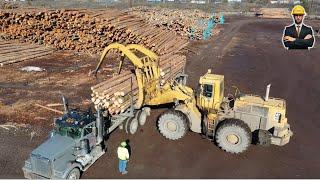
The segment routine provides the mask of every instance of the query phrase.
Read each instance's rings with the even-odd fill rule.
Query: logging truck
[[[126,82],[118,79],[112,79],[106,82],[104,86],[105,91],[99,91],[108,96],[100,98],[93,99],[97,108],[102,108],[106,109],[105,117],[110,117],[111,125],[124,127],[127,132],[134,134],[139,126],[144,124],[148,115],[150,114],[150,106],[155,107],[166,104],[171,107],[159,116],[157,123],[160,133],[166,138],[170,140],[177,140],[183,137],[190,130],[197,133],[202,134],[209,139],[216,142],[219,147],[227,152],[237,154],[246,151],[252,143],[252,139],[257,139],[256,143],[264,145],[268,145],[272,144],[280,146],[287,144],[293,134],[288,123],[286,116],[286,103],[284,99],[269,97],[270,85],[267,88],[265,97],[249,94],[243,94],[238,91],[233,95],[229,94],[228,97],[224,97],[224,76],[212,73],[210,68],[207,73],[200,77],[198,89],[195,91],[186,85],[186,81],[187,75],[184,74],[184,68],[176,68],[173,60],[166,63],[170,63],[170,71],[164,71],[165,64],[160,62],[158,56],[151,51],[139,45],[133,44],[125,46],[121,44],[115,43],[109,45],[103,52],[96,69],[92,72],[96,75],[109,51],[115,49],[121,53],[122,57],[120,61],[118,72],[121,72],[121,68],[124,60],[127,59],[134,65],[134,70],[128,81],[127,86],[122,86],[125,91],[112,94],[107,92],[116,92],[119,85],[112,86],[112,82],[121,84]],[[122,99],[121,101],[117,101],[119,93]],[[121,106],[126,101],[123,99],[128,99],[125,106]],[[170,73],[170,78],[165,76]],[[93,96],[97,95],[94,91]]]

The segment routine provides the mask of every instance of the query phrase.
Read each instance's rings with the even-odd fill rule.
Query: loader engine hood
[[[248,95],[244,94],[242,95],[236,99],[234,106],[235,110],[244,112],[248,113],[252,113],[257,115],[266,117],[270,120],[271,120],[272,124],[278,126],[283,126],[287,123],[286,112],[286,103],[284,99],[277,98],[273,98],[271,97],[267,100],[259,96],[253,95]]]
[[[274,98],[270,97],[267,101],[263,98],[259,96],[254,95],[250,95],[244,94],[245,95],[241,95],[237,100],[237,102],[242,103],[252,104],[269,107],[277,108],[282,109],[286,109],[286,103],[284,99],[276,98]]]
[[[75,141],[71,138],[67,136],[62,136],[58,134],[55,134],[54,136],[49,139],[32,151],[32,156],[38,156],[49,159],[49,160],[54,161],[56,157],[60,156],[62,154],[67,150],[74,147],[75,145]]]

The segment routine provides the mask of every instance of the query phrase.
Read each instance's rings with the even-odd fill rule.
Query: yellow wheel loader
[[[119,71],[121,70],[122,63],[125,58],[131,61],[135,68],[135,74],[139,89],[137,102],[131,106],[131,112],[143,112],[144,107],[174,103],[172,108],[161,114],[157,122],[160,133],[169,140],[177,140],[181,138],[190,130],[204,135],[208,138],[216,142],[219,147],[227,152],[236,154],[244,152],[252,143],[252,139],[256,138],[259,144],[268,145],[272,144],[281,146],[287,144],[293,134],[287,121],[286,114],[286,105],[285,100],[277,98],[269,98],[270,84],[267,88],[266,97],[248,94],[242,94],[236,91],[235,95],[228,95],[228,97],[224,97],[224,75],[213,74],[210,70],[199,79],[199,86],[196,91],[185,85],[186,77],[182,72],[173,79],[166,81],[162,81],[162,75],[159,65],[158,56],[151,51],[139,45],[132,44],[125,46],[121,44],[115,43],[109,45],[103,52],[97,67],[93,73],[97,73],[108,52],[113,49],[119,50],[123,57],[120,62]],[[115,123],[109,131],[124,123],[124,119],[119,121],[119,115],[113,118]]]

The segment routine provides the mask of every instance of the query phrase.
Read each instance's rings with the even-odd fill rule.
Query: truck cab
[[[93,114],[89,112],[84,112],[77,110],[71,110],[63,115],[62,117],[55,119],[55,126],[48,139],[38,147],[32,151],[23,168],[25,178],[56,178],[60,179],[79,178],[82,170],[83,172],[92,165],[99,157],[105,153],[103,149],[102,144],[103,122],[100,117],[97,117]]]

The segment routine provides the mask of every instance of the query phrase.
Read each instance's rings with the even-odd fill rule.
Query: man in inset
[[[291,14],[293,18],[294,22],[291,26],[286,26],[283,35],[283,45],[288,49],[309,49],[313,47],[314,43],[314,36],[312,27],[306,26],[303,22],[304,19],[306,15],[305,9],[300,5],[296,5],[292,10]]]
[[[123,143],[122,141],[119,147],[118,146],[117,152],[119,160],[119,172],[123,174],[123,175],[128,173],[127,169],[126,171],[126,166],[129,159],[129,152],[127,148],[126,149],[127,144],[124,140]]]

